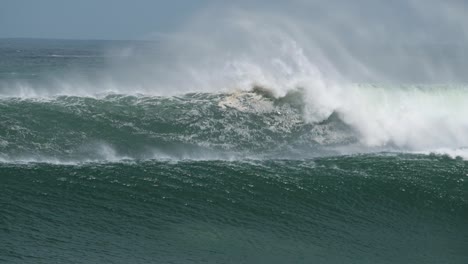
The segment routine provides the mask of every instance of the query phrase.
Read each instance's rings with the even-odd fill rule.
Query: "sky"
[[[54,38],[77,39],[145,39],[155,34],[169,32],[175,29],[198,10],[208,4],[209,0],[199,0],[195,1],[175,0],[168,1],[160,0],[137,0],[133,1],[125,0],[0,0],[0,38],[14,38],[18,37],[29,38]]]
[[[468,0],[450,0],[446,1],[430,0],[351,0],[244,0],[228,1],[206,0],[0,0],[0,38],[13,38],[17,37],[30,38],[97,39],[151,39],[160,34],[176,32],[182,27],[187,27],[202,16],[208,26],[218,23],[225,12],[204,12],[214,6],[220,9],[241,8],[257,17],[268,12],[278,18],[285,18],[302,27],[316,26],[325,33],[331,32],[337,36],[370,36],[369,39],[386,41],[390,39],[418,39],[422,41],[443,42],[457,42],[461,39],[466,40],[468,33]]]

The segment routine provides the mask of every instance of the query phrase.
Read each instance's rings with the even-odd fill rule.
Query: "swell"
[[[264,161],[246,162],[206,161],[162,162],[157,161],[63,166],[47,164],[24,165],[0,164],[0,199],[8,203],[0,208],[1,224],[0,234],[6,232],[9,236],[0,236],[2,257],[10,261],[20,256],[24,262],[50,260],[50,254],[59,254],[64,262],[95,262],[104,255],[107,261],[201,262],[205,259],[255,262],[256,258],[276,263],[284,261],[303,262],[305,258],[322,262],[360,262],[363,258],[370,262],[386,262],[466,263],[466,219],[468,215],[467,162],[439,156],[409,155],[361,155],[349,157],[322,158],[306,161]],[[24,243],[24,237],[32,237],[41,242],[32,244]],[[40,256],[45,259],[32,259],[30,255]]]

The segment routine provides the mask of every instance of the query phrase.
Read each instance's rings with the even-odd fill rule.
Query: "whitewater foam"
[[[444,155],[449,156],[449,157],[454,159],[459,158],[466,160],[468,160],[468,148],[464,147],[466,148],[458,148],[454,149],[446,148],[442,148],[424,151],[420,151],[412,152],[417,154],[432,155]]]

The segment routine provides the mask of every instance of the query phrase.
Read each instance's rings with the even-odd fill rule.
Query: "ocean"
[[[11,263],[468,263],[468,86],[459,83],[439,84],[403,84],[353,83],[345,86],[320,79],[321,75],[296,52],[300,76],[293,77],[289,67],[282,76],[276,71],[247,83],[259,70],[250,63],[234,62],[221,70],[238,74],[213,78],[214,72],[172,85],[174,79],[186,79],[178,73],[170,77],[159,67],[152,73],[153,65],[147,56],[167,60],[155,42],[14,39],[1,39],[0,44],[0,262]],[[216,86],[196,89],[209,82]],[[163,67],[173,71],[174,65],[169,63]],[[236,84],[227,87],[220,79]]]

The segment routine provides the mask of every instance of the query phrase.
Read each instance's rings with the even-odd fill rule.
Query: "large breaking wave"
[[[191,93],[178,96],[158,96],[110,94],[92,97],[62,96],[43,98],[27,98],[9,97],[0,100],[0,109],[2,116],[0,123],[0,160],[7,161],[69,162],[102,161],[115,161],[125,159],[230,159],[249,158],[254,159],[273,158],[290,159],[372,152],[437,152],[465,156],[464,146],[468,146],[468,121],[465,117],[468,112],[468,90],[464,87],[415,87],[386,87],[367,85],[355,85],[322,94],[312,89],[298,88],[279,95],[273,90],[257,86],[249,91],[238,91],[230,93]]]
[[[201,14],[175,34],[163,37],[156,43],[146,43],[101,54],[97,51],[76,53],[76,46],[67,53],[36,49],[18,59],[14,45],[4,52],[13,58],[10,62],[27,60],[32,66],[20,70],[33,75],[48,71],[52,78],[0,80],[0,159],[7,161],[87,161],[133,159],[166,159],[306,158],[315,156],[376,152],[434,152],[466,157],[468,142],[468,86],[463,82],[465,65],[459,61],[463,52],[450,53],[450,46],[423,44],[408,31],[408,39],[388,39],[391,48],[374,41],[380,34],[379,29],[361,23],[359,12],[348,18],[350,23],[345,28],[356,36],[345,35],[343,30],[325,22],[323,28],[305,23],[298,17],[286,16],[277,10],[248,12],[240,10],[214,9]],[[56,70],[68,64],[55,60],[79,54],[86,63],[77,65],[68,75]],[[441,34],[453,30],[452,25],[464,20],[464,16],[454,16],[449,20],[443,14],[437,18],[441,25]],[[417,12],[428,5],[414,1],[414,18],[427,28],[432,28],[432,20]],[[101,66],[93,57],[108,57],[111,65]],[[207,19],[215,14],[219,24]],[[395,26],[399,30],[403,28],[398,22]]]

